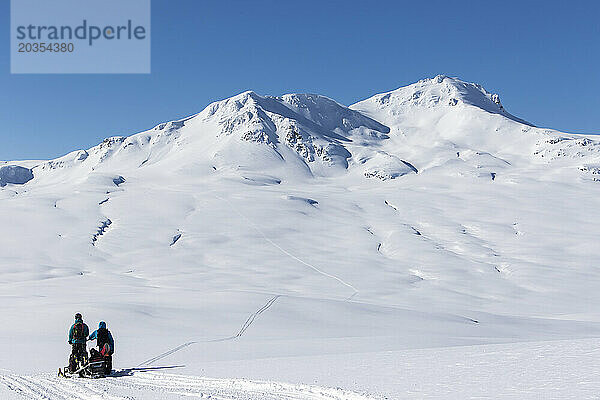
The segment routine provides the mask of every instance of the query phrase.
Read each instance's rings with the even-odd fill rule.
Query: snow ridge
[[[353,135],[369,135],[375,138],[385,139],[389,129],[383,125],[324,96],[305,94],[291,94],[280,97],[262,96],[250,91],[212,104],[199,115],[206,121],[217,121],[220,128],[220,135],[233,135],[241,140],[267,145],[276,151],[283,151],[283,145],[293,151],[306,163],[320,162],[326,165],[348,167],[347,159],[352,156],[346,147],[347,143],[351,142]]]
[[[110,137],[91,149],[75,151],[65,156],[39,164],[33,171],[38,179],[80,178],[95,171],[106,170],[121,173],[174,158],[193,157],[198,160],[208,159],[215,168],[263,172],[284,166],[287,175],[336,176],[355,170],[366,179],[375,178],[383,181],[392,180],[440,165],[443,160],[434,160],[443,152],[447,153],[444,163],[454,162],[451,154],[486,153],[494,157],[500,151],[504,152],[515,143],[527,142],[515,149],[518,156],[547,162],[567,157],[583,159],[576,168],[597,163],[600,146],[590,138],[578,139],[552,130],[535,128],[527,122],[508,113],[497,95],[487,91],[480,85],[441,75],[385,93],[379,94],[348,107],[318,94],[289,94],[278,97],[261,96],[251,90],[211,104],[198,114],[179,120],[160,124],[151,130],[128,137]],[[476,161],[470,160],[471,174],[496,178],[497,170],[478,171]],[[80,171],[75,174],[53,174],[59,170]],[[510,156],[503,161],[510,162]]]
[[[392,105],[396,108],[421,107],[428,108],[442,106],[453,107],[462,104],[470,105],[481,109],[493,114],[498,114],[520,123],[532,126],[531,124],[508,113],[504,108],[498,94],[489,92],[479,84],[466,82],[459,79],[441,75],[431,78],[421,80],[414,84],[391,91],[373,96],[370,100],[383,105]],[[360,109],[362,101],[351,107],[355,109]]]

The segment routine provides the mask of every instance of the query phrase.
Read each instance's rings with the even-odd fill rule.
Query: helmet
[[[78,320],[78,319],[82,319],[82,315],[80,313],[76,313],[75,315],[75,319]]]

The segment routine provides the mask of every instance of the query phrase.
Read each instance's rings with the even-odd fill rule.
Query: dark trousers
[[[112,347],[110,351],[105,357],[105,358],[107,365],[107,374],[109,374],[112,369],[112,353],[113,355]],[[106,343],[98,342],[98,347],[101,352],[103,348]]]
[[[85,343],[72,343],[72,351],[69,360],[69,369],[73,372],[78,369],[78,364],[82,366],[87,362],[88,356],[87,351],[87,347]]]
[[[110,374],[112,369],[112,355],[110,355],[105,357],[106,363],[106,374]]]

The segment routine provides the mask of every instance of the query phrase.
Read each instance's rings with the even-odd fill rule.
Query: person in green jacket
[[[89,334],[89,328],[83,321],[82,314],[78,313],[75,316],[75,322],[70,328],[68,337],[69,337],[68,343],[72,345],[72,351],[69,360],[69,368],[72,373],[77,369],[78,364],[82,365],[86,363],[88,358],[86,342]]]

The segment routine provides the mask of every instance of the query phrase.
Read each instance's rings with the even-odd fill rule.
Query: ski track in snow
[[[262,313],[271,307],[277,299],[282,296],[277,295],[271,299],[261,308],[256,312],[251,315],[246,321],[242,327],[237,334],[232,337],[224,339],[225,340],[237,338],[241,337],[252,324],[256,318]]]
[[[3,301],[0,364],[11,368],[0,372],[0,399],[164,399],[194,397],[221,399],[359,399],[349,392],[275,382],[303,382],[373,394],[384,392],[391,398],[486,399],[599,399],[598,341],[470,348],[461,346],[524,341],[600,337],[599,253],[593,250],[598,230],[600,141],[532,126],[506,112],[497,98],[479,86],[441,75],[391,92],[378,94],[348,108],[315,94],[262,97],[250,91],[210,105],[202,113],[131,136],[108,138],[91,149],[73,152],[55,160],[17,161],[36,175],[21,188],[15,183],[0,189],[0,297]],[[129,368],[105,380],[59,379],[47,374],[65,354],[64,329],[76,306],[91,321],[107,318],[121,346],[124,365],[155,364],[173,355],[193,378],[149,373],[151,368]],[[75,301],[65,294],[76,286],[87,293]],[[31,323],[44,327],[32,342],[27,330]],[[305,202],[302,209],[279,199]]]
[[[354,298],[359,292],[355,287],[337,276],[328,273],[303,260],[286,250],[271,239],[255,224],[235,207],[227,200],[215,194],[212,195],[219,200],[228,204],[230,208],[251,226],[255,230],[270,244],[286,255],[298,262],[310,268],[316,272],[324,276],[335,280],[353,291],[353,292],[346,300],[348,301]]]
[[[329,388],[308,385],[238,379],[219,379],[165,374],[152,372],[138,372],[131,375],[112,377],[96,380],[81,378],[59,378],[46,375],[30,376],[0,375],[0,384],[8,388],[11,394],[15,394],[14,399],[77,400],[130,400],[140,398],[166,399],[185,398],[206,398],[224,400],[259,400],[282,399],[317,400],[321,399],[334,400],[355,400],[372,399],[372,397],[336,388]]]
[[[173,354],[178,351],[197,343],[204,343],[219,342],[231,340],[241,337],[252,324],[259,315],[271,307],[280,296],[281,295],[276,295],[268,301],[268,302],[255,312],[250,315],[240,329],[236,334],[228,337],[216,339],[193,341],[188,342],[171,349],[166,352],[145,361],[137,365],[137,367],[152,365],[152,364]]]

